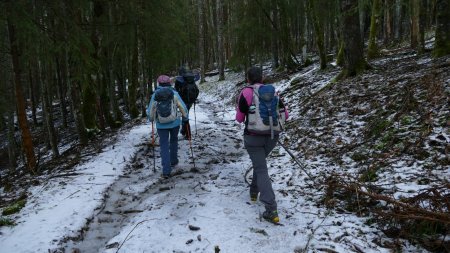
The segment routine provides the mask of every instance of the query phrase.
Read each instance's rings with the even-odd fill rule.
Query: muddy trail
[[[225,176],[221,176],[220,165],[237,162],[243,153],[242,146],[241,133],[233,125],[232,121],[223,121],[220,116],[221,108],[211,109],[211,103],[197,105],[197,111],[202,111],[204,107],[208,107],[209,112],[204,114],[209,118],[199,118],[196,123],[191,119],[193,139],[191,143],[194,155],[193,161],[188,139],[184,140],[179,135],[179,156],[180,162],[172,171],[172,177],[168,179],[161,179],[161,170],[158,137],[154,149],[150,142],[142,144],[130,163],[126,165],[124,173],[105,191],[102,205],[95,210],[94,217],[88,220],[84,228],[79,232],[78,236],[66,238],[60,242],[61,247],[53,252],[71,252],[78,250],[82,252],[98,252],[102,250],[119,248],[123,242],[117,242],[107,243],[122,230],[124,225],[133,220],[136,215],[143,212],[151,213],[164,207],[168,195],[183,201],[176,204],[173,213],[192,199],[198,199],[200,195],[208,192],[208,187],[239,187],[245,190],[245,185],[240,171],[233,173],[238,180],[230,180]],[[145,203],[149,199],[154,199],[151,204]],[[236,150],[230,153],[229,150]]]

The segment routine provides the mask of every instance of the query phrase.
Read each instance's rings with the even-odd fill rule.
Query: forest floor
[[[144,120],[135,121],[115,134],[111,133],[73,157],[69,153],[44,174],[36,178],[11,180],[12,188],[26,188],[26,194],[0,189],[1,199],[11,203],[22,195],[27,200],[21,212],[2,217],[12,220],[16,225],[0,227],[0,252],[146,252],[214,252],[216,248],[227,252],[420,252],[448,250],[448,227],[436,227],[436,223],[426,225],[434,229],[435,234],[425,231],[421,236],[434,236],[434,244],[401,235],[405,227],[393,225],[370,212],[373,206],[381,206],[386,210],[389,206],[382,201],[366,206],[363,198],[355,200],[340,188],[348,178],[355,179],[366,188],[376,189],[377,194],[391,197],[397,200],[411,198],[431,188],[444,197],[450,196],[450,132],[450,58],[432,60],[429,55],[417,56],[412,50],[385,51],[384,57],[372,62],[373,69],[361,76],[338,82],[332,81],[341,69],[331,66],[323,72],[314,64],[295,73],[284,75],[273,83],[282,93],[290,109],[291,119],[281,140],[301,162],[300,166],[278,145],[268,159],[282,226],[275,226],[259,219],[264,206],[250,201],[244,174],[251,165],[243,145],[242,135],[243,127],[234,121],[234,97],[242,87],[236,84],[243,80],[243,75],[230,73],[224,82],[212,77],[200,86],[202,93],[195,115],[192,109],[190,116],[194,137],[192,143],[195,167],[188,141],[179,139],[180,164],[174,169],[174,176],[167,180],[161,180],[159,146],[151,147],[151,126]],[[449,210],[444,207],[432,209],[438,213]]]

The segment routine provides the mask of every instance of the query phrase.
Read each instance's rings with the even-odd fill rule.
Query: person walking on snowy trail
[[[195,82],[199,80],[200,76],[198,73],[194,74],[191,70],[181,67],[179,70],[179,76],[176,77],[175,86],[176,91],[179,93],[183,101],[186,105],[189,111],[194,103],[195,104],[196,100],[199,94],[199,90]],[[181,134],[187,139],[191,137],[191,133],[189,123],[188,121],[182,123]],[[195,111],[195,105],[194,106],[194,113]]]
[[[253,168],[253,174],[252,181],[250,185],[250,197],[252,201],[256,201],[259,193],[259,200],[266,206],[262,216],[266,220],[273,223],[279,223],[279,219],[275,197],[268,171],[266,159],[269,154],[276,145],[285,120],[288,118],[288,111],[272,85],[267,85],[262,83],[263,79],[261,68],[256,67],[252,67],[246,72],[246,77],[248,85],[243,88],[236,101],[236,121],[240,123],[245,123],[244,136],[244,145],[251,159]]]
[[[171,87],[172,81],[167,75],[160,75],[157,80],[158,86],[152,96],[147,109],[147,115],[149,115],[149,119],[152,123],[156,120],[156,126],[158,134],[160,137],[160,151],[162,170],[162,177],[168,179],[170,175],[173,166],[178,165],[178,137],[177,137],[181,122],[188,122],[188,118],[189,116],[187,107],[177,92]],[[181,111],[182,120],[180,120],[180,113]]]

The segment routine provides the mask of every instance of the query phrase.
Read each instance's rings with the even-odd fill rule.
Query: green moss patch
[[[24,199],[22,199],[7,207],[3,210],[2,215],[8,215],[13,214],[18,212],[25,206],[26,202],[26,200]]]
[[[15,224],[11,219],[0,217],[0,227],[5,226],[14,226]]]

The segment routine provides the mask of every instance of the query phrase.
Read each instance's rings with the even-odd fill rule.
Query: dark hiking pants
[[[253,176],[250,188],[250,193],[260,193],[259,200],[266,206],[266,210],[273,211],[277,209],[277,206],[274,193],[268,171],[267,165],[266,158],[274,147],[276,146],[279,137],[275,136],[272,140],[270,136],[260,136],[244,135],[244,144],[252,162],[253,168]]]

